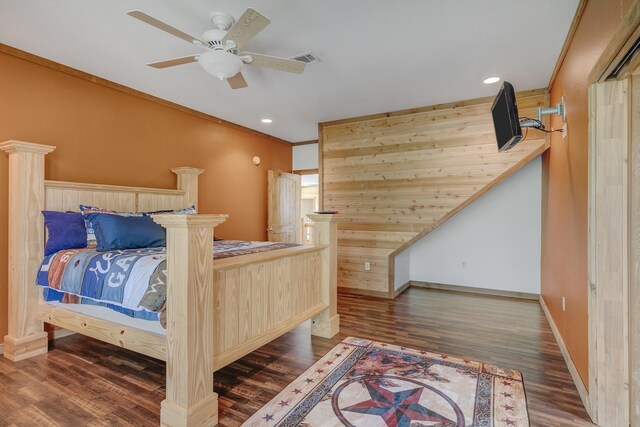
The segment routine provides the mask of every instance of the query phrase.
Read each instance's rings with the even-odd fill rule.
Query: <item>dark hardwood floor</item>
[[[346,295],[340,295],[341,334],[333,339],[310,338],[307,324],[302,326],[215,374],[215,389],[219,394],[220,426],[237,426],[346,336],[355,336],[489,362],[523,372],[532,426],[568,426],[591,425],[545,317],[537,302],[412,288],[393,301]],[[48,354],[14,364],[0,356],[0,426],[54,426],[158,425],[159,406],[164,397],[164,363],[77,335],[54,341]]]

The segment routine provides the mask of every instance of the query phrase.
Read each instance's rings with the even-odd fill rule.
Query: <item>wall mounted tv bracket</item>
[[[544,107],[538,108],[538,118],[536,119],[523,118],[520,122],[520,126],[523,128],[533,128],[543,130],[545,130],[545,126],[542,122],[543,116],[555,114],[561,117],[564,124],[566,121],[566,112],[565,97],[563,96],[560,103],[559,103],[554,107]]]

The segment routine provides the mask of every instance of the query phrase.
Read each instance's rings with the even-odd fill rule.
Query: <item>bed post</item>
[[[329,245],[321,251],[321,286],[323,294],[322,296],[323,302],[327,304],[328,308],[312,319],[312,335],[326,338],[330,338],[336,335],[339,331],[339,316],[337,313],[337,227],[340,217],[329,214],[309,214],[307,215],[314,223],[313,235],[315,244]]]
[[[198,208],[198,176],[205,171],[202,169],[187,167],[177,167],[170,170],[177,175],[177,189],[180,190],[185,191],[185,205],[195,205],[196,209]]]
[[[35,286],[37,273],[44,254],[44,224],[41,212],[45,207],[45,192],[44,181],[45,155],[53,151],[56,147],[11,140],[0,143],[0,150],[9,154],[9,177],[8,182],[9,194],[8,209],[9,213],[8,234],[9,239],[8,252],[9,275],[8,280],[8,334],[4,338],[5,349],[4,356],[14,362],[48,352],[48,339],[43,327],[43,322],[38,319],[37,312],[41,291]]]
[[[153,220],[167,229],[167,351],[166,374],[166,397],[161,406],[161,425],[174,427],[183,426],[214,426],[218,420],[218,410],[217,395],[213,390],[214,342],[215,342],[213,269],[213,233],[214,227],[225,221],[228,215],[164,215],[153,215]]]

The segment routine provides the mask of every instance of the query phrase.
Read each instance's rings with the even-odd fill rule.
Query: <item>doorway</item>
[[[307,175],[301,175],[301,216],[300,221],[301,227],[302,243],[308,244],[313,242],[313,222],[306,215],[319,210],[319,174],[309,174]]]

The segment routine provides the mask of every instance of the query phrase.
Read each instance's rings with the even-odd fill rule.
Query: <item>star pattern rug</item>
[[[524,427],[529,425],[526,399],[522,376],[520,372],[484,363],[362,339],[349,337],[336,346],[242,425],[280,427],[291,426],[314,427],[346,426],[387,427],[443,427],[447,426],[502,427]]]

